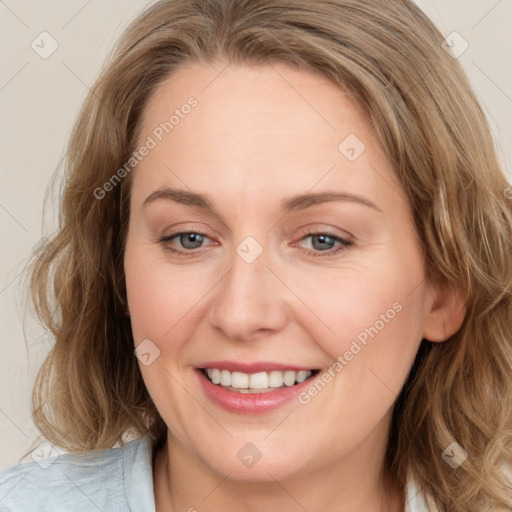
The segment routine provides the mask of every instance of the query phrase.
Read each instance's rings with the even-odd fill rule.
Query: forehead
[[[281,64],[247,66],[219,63],[215,65],[193,64],[178,70],[161,84],[149,100],[142,116],[139,145],[151,137],[155,146],[134,171],[133,193],[146,196],[156,188],[174,183],[198,192],[226,190],[240,198],[262,193],[279,195],[280,190],[297,194],[317,186],[324,188],[344,186],[362,189],[382,180],[383,174],[387,174],[386,181],[393,180],[393,174],[375,137],[371,126],[359,105],[337,86],[325,78]]]

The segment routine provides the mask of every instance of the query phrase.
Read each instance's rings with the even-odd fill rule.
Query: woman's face
[[[412,222],[410,205],[362,111],[339,88],[324,79],[283,65],[243,67],[223,63],[213,67],[196,65],[181,69],[159,87],[145,108],[138,145],[140,161],[134,169],[125,260],[126,283],[133,333],[144,381],[175,442],[199,465],[236,479],[277,480],[350,461],[351,467],[381,460],[386,442],[392,406],[409,372],[422,337],[436,338],[432,321],[433,294],[425,281],[423,261]],[[290,385],[307,377],[312,370],[320,370],[302,383]],[[176,192],[153,194],[168,188]]]

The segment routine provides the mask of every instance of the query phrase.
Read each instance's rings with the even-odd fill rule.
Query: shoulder
[[[413,475],[409,472],[406,483],[406,500],[404,512],[438,512],[438,509],[431,495],[426,491],[424,487],[420,485]]]
[[[151,443],[149,438],[142,437],[125,444],[123,447],[75,454],[66,454],[17,465],[0,471],[0,512],[67,511],[71,510],[78,512],[93,510],[123,511],[138,510],[150,512],[154,509],[151,456]]]

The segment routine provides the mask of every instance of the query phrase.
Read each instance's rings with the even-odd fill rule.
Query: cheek
[[[303,314],[297,313],[295,317],[310,334],[312,339],[322,344],[324,349],[333,358],[349,350],[352,341],[357,340],[365,347],[371,340],[378,339],[386,340],[386,345],[398,347],[410,340],[414,345],[421,331],[421,321],[424,315],[424,301],[422,284],[424,277],[421,255],[413,244],[397,244],[401,250],[392,251],[388,248],[386,253],[368,259],[363,264],[357,259],[357,265],[349,262],[338,269],[324,269],[315,273],[299,272],[294,268],[282,269],[283,279],[300,297],[306,308],[302,307]]]
[[[189,396],[178,382],[182,381],[180,364],[185,360],[184,353],[187,340],[194,325],[195,306],[204,292],[200,289],[201,275],[197,276],[191,286],[190,277],[179,268],[175,268],[155,257],[155,251],[145,250],[139,246],[135,248],[127,244],[125,256],[125,275],[128,300],[134,343],[137,347],[143,340],[149,339],[158,349],[158,355],[146,366],[141,359],[139,365],[146,388],[165,422],[180,439],[187,439],[186,425],[190,425],[194,420],[192,413],[199,414]]]
[[[411,343],[415,344],[421,334],[422,300],[415,294],[408,295],[409,289],[396,284],[388,289],[384,286],[379,288],[377,278],[368,283],[344,281],[343,288],[329,290],[324,288],[311,306],[322,320],[323,325],[316,325],[314,339],[323,341],[325,351],[334,358],[350,350],[357,353],[357,345],[364,349],[371,347],[380,351],[398,350]]]
[[[208,291],[208,279],[204,272],[200,269],[194,272],[188,271],[183,267],[172,265],[165,261],[165,256],[155,256],[155,248],[141,249],[132,249],[128,244],[125,256],[125,274],[127,294],[133,333],[136,345],[142,338],[153,338],[157,344],[163,340],[171,341],[180,337],[175,335],[186,326],[188,317]]]
[[[300,297],[307,297],[305,313],[299,316],[302,328],[308,332],[310,338],[329,356],[331,361],[330,371],[334,377],[332,390],[339,401],[349,407],[345,412],[355,411],[361,404],[360,414],[365,415],[370,404],[375,414],[379,414],[390,406],[398,394],[411,368],[422,337],[422,323],[425,312],[424,279],[422,259],[420,252],[413,244],[396,244],[397,251],[388,250],[388,254],[370,261],[365,265],[346,267],[335,273],[305,277],[299,282],[293,271],[288,271],[287,282],[300,283]]]

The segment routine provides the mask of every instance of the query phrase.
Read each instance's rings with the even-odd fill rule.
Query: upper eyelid
[[[309,223],[305,226],[301,226],[293,231],[300,231],[304,229],[308,231],[301,236],[306,236],[310,234],[329,234],[330,236],[354,240],[358,238],[347,231],[332,227],[320,227],[326,223],[318,222],[316,223]],[[192,227],[182,228],[175,232],[165,236],[165,238],[172,237],[180,234],[189,233],[196,233],[212,237],[216,236],[213,230],[207,228],[199,227],[196,229],[193,227],[196,222],[191,222]],[[286,228],[285,234],[287,237],[291,230],[287,229]],[[317,227],[309,227],[312,225]],[[339,233],[335,233],[335,231],[339,231]]]

